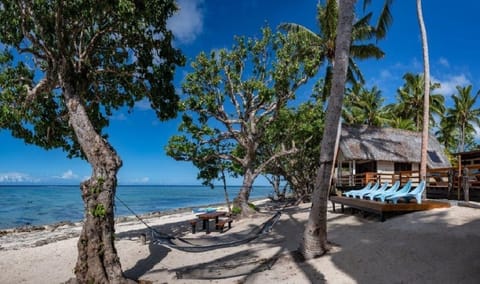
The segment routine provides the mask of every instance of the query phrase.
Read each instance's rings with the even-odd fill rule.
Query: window
[[[407,171],[411,171],[412,169],[412,164],[410,163],[394,163],[394,172]]]
[[[368,161],[370,162],[361,163],[357,163],[356,167],[356,171],[358,175],[360,173],[371,172],[376,172],[377,170],[377,166],[376,161]]]

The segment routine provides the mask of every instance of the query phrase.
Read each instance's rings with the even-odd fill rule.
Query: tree
[[[349,53],[351,41],[352,25],[354,17],[354,8],[355,0],[341,0],[339,6],[339,10],[335,55],[335,60],[336,64],[333,67],[333,72],[331,93],[326,113],[325,128],[321,144],[319,167],[317,171],[317,175],[315,183],[315,187],[312,198],[312,205],[304,234],[304,238],[300,248],[301,252],[306,259],[310,259],[322,255],[328,250],[326,224],[328,195],[334,161],[336,139],[342,106],[349,59]]]
[[[265,172],[274,175],[282,176],[287,182],[297,199],[309,200],[314,187],[316,171],[318,167],[318,158],[320,154],[320,145],[323,133],[324,125],[324,106],[322,102],[318,97],[314,97],[314,101],[307,101],[294,108],[283,108],[275,121],[268,129],[266,135],[267,143],[263,143],[263,147],[259,150],[259,160],[267,159],[273,155],[277,149],[281,148],[281,145],[289,145],[296,141],[296,152],[284,157],[278,158],[266,168]]]
[[[85,158],[92,167],[92,176],[81,184],[81,193],[85,206],[84,225],[78,241],[78,256],[75,272],[78,283],[126,283],[114,244],[114,199],[117,182],[116,175],[123,162],[108,141],[104,130],[113,111],[124,106],[132,108],[137,101],[147,98],[160,119],[166,119],[175,115],[178,98],[171,82],[176,65],[183,64],[184,59],[180,52],[171,46],[172,34],[166,27],[166,21],[176,9],[174,1],[164,0],[160,1],[52,1],[40,0],[36,1],[2,1],[0,5],[0,41],[4,47],[1,55],[0,94],[0,127],[11,131],[12,135],[44,148],[60,148],[67,152],[69,157]]]
[[[387,124],[389,114],[386,108],[383,107],[384,99],[381,94],[381,91],[374,86],[370,89],[368,89],[359,84],[354,84],[353,87],[348,89],[346,95],[342,115],[346,124],[364,124],[372,126],[382,126]]]
[[[262,161],[258,161],[258,151],[263,143],[266,130],[275,120],[279,112],[294,95],[297,89],[304,84],[317,71],[318,57],[313,57],[305,62],[299,60],[298,45],[302,45],[302,38],[295,35],[286,36],[279,33],[274,33],[268,28],[264,28],[260,39],[248,39],[237,36],[235,45],[229,50],[212,51],[209,56],[202,52],[198,55],[192,64],[193,71],[186,76],[183,85],[183,90],[186,95],[185,99],[181,102],[184,113],[180,130],[186,134],[173,136],[169,142],[168,154],[177,159],[185,161],[219,159],[230,161],[243,178],[242,186],[238,195],[234,201],[234,206],[240,209],[242,215],[247,215],[251,212],[248,201],[254,180],[260,175],[269,164],[279,157],[290,154],[296,151],[294,144],[279,147],[274,155]]]
[[[475,96],[471,96],[472,84],[465,87],[457,86],[456,85],[457,93],[452,96],[454,103],[453,107],[447,110],[446,123],[454,129],[457,129],[459,137],[457,141],[457,148],[456,150],[461,152],[465,151],[465,145],[469,135],[475,132],[475,126],[480,127],[480,108],[474,108],[480,94],[480,90]]]
[[[302,51],[303,56],[308,57],[313,55],[320,56],[322,62],[327,64],[324,80],[324,85],[322,99],[325,101],[330,93],[332,76],[332,69],[335,63],[335,43],[337,35],[338,5],[338,0],[327,0],[324,6],[320,2],[317,6],[317,18],[319,29],[317,34],[306,27],[295,23],[283,23],[278,28],[291,32],[302,33],[307,41],[311,43]],[[369,13],[354,23],[352,33],[352,44],[350,48],[350,55],[347,76],[347,80],[352,83],[356,83],[358,81],[363,84],[364,79],[355,59],[365,59],[373,57],[378,59],[384,57],[384,52],[373,43],[365,44],[365,42],[377,38],[383,38],[385,26],[381,21],[389,18],[389,11],[387,6],[379,19],[379,23],[376,28],[370,25],[372,13]]]
[[[390,112],[389,113],[390,117],[391,116],[388,120],[388,121],[387,125],[393,128],[395,128],[413,131],[417,130],[416,129],[416,127],[414,123],[411,119],[407,119],[399,117],[395,117],[395,115]]]
[[[425,26],[423,18],[422,5],[421,0],[417,0],[417,10],[418,20],[420,28],[422,40],[422,44],[424,67],[424,77],[423,116],[422,136],[421,151],[420,172],[420,176],[421,180],[426,180],[427,164],[427,153],[428,145],[429,127],[430,121],[429,123],[430,114],[429,116],[430,100],[430,74],[429,59],[428,46],[427,35]],[[426,197],[426,192],[424,192],[424,197]]]
[[[405,119],[410,119],[414,121],[416,131],[420,131],[423,121],[424,99],[425,80],[423,76],[419,74],[406,73],[403,77],[405,81],[403,86],[397,90],[397,103],[386,106],[391,112],[393,117],[399,117]],[[435,116],[442,117],[445,111],[444,96],[441,94],[429,94],[429,122],[433,127],[435,124]],[[440,87],[440,83],[432,83],[430,86],[430,92]]]
[[[458,150],[456,141],[456,137],[458,137],[458,130],[456,127],[455,123],[452,119],[448,117],[448,112],[447,115],[442,117],[440,123],[439,127],[435,133],[437,139],[444,147],[446,151],[449,155],[453,153]]]
[[[339,12],[335,45],[334,62],[332,74],[332,85],[327,109],[324,134],[322,140],[320,153],[319,166],[315,183],[315,187],[312,198],[312,205],[300,250],[303,256],[308,259],[322,255],[328,251],[327,236],[327,204],[335,159],[337,142],[339,135],[339,124],[342,107],[350,55],[352,36],[352,28],[354,16],[354,8],[355,0],[341,0],[339,3]],[[377,34],[377,38],[384,38],[386,29],[391,22],[391,16],[389,10],[389,6],[392,1],[386,0],[384,4],[379,21],[379,26],[376,30]],[[364,1],[365,6],[371,1]]]

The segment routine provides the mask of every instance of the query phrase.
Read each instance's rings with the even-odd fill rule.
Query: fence
[[[470,200],[480,201],[480,165],[470,165],[464,167],[460,170],[457,168],[446,168],[428,169],[426,183],[427,198],[439,198],[463,200],[469,201]],[[369,172],[353,175],[343,175],[337,178],[336,182],[336,186],[339,190],[355,187],[361,187],[370,182],[380,182],[378,183],[389,182],[390,185],[399,180],[402,185],[411,179],[414,185],[419,183],[420,179],[419,171],[401,171],[394,173],[383,173]]]

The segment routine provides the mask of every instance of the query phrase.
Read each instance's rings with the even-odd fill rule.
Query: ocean
[[[46,185],[22,186],[2,186],[0,188],[0,229],[12,228],[29,225],[33,226],[51,224],[66,221],[74,222],[82,220],[84,211],[79,185],[71,186]],[[213,189],[202,186],[175,186],[158,185],[140,186],[124,186],[117,187],[117,196],[131,208],[137,214],[161,211],[168,211],[180,208],[204,206],[214,204],[225,203],[225,198],[223,187],[219,186]],[[251,191],[250,199],[266,198],[272,191],[271,186],[255,186]],[[116,217],[133,215],[128,209],[119,202],[115,201],[116,206],[115,211]],[[230,200],[236,197],[240,188],[239,186],[229,186],[228,191]]]

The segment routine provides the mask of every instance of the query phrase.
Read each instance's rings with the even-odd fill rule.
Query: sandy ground
[[[328,239],[334,244],[332,249],[326,256],[303,262],[296,261],[295,252],[299,245],[308,216],[310,204],[303,204],[297,207],[286,208],[271,232],[247,244],[198,253],[189,253],[151,243],[149,236],[146,244],[142,244],[139,235],[147,231],[144,225],[135,220],[119,222],[116,229],[118,236],[116,244],[123,268],[127,276],[151,281],[155,283],[480,283],[480,210],[461,206],[413,213],[391,217],[385,222],[379,222],[377,217],[328,212]],[[15,233],[10,232],[0,237],[0,283],[61,283],[72,277],[77,255],[76,247],[77,235],[80,229],[78,224],[52,227],[42,231]],[[208,235],[201,231],[194,235],[190,233],[188,220],[194,218],[193,214],[186,212],[145,219],[148,224],[163,232],[185,237],[202,239],[217,238],[221,241],[242,233],[261,223],[274,213],[267,211],[271,204],[263,202],[263,213],[255,217],[233,222],[231,229],[222,234],[215,232]]]

